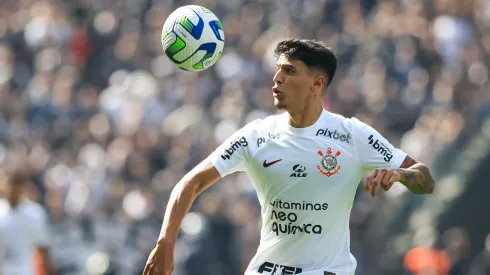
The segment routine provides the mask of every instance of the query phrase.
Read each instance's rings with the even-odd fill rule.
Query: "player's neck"
[[[310,107],[305,107],[303,110],[297,111],[288,110],[288,124],[295,128],[303,128],[308,127],[314,124],[319,118],[323,111],[323,108],[320,102]]]

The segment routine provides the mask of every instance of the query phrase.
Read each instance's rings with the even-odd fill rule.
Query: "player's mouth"
[[[274,97],[278,97],[278,96],[282,95],[282,92],[278,89],[275,87],[272,88],[273,95]]]

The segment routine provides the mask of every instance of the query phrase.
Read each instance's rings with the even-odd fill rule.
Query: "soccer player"
[[[174,249],[181,222],[197,196],[222,177],[237,171],[247,172],[255,187],[262,210],[262,227],[260,244],[245,273],[249,275],[261,274],[348,275],[355,274],[356,260],[350,252],[349,217],[357,187],[365,173],[369,172],[365,182],[366,189],[374,197],[380,188],[388,191],[395,182],[400,182],[415,194],[431,194],[434,189],[434,181],[426,165],[416,161],[392,145],[374,129],[354,118],[349,119],[323,110],[321,98],[335,73],[337,65],[336,55],[323,43],[313,40],[286,39],[276,45],[277,69],[272,90],[275,106],[285,112],[252,122],[236,132],[213,153],[185,176],[174,188],[167,207],[160,236],[144,270],[145,275],[170,275],[173,269]]]
[[[38,275],[40,270],[45,275],[51,275],[55,274],[54,266],[50,257],[48,248],[49,242],[47,215],[46,211],[38,204],[25,198],[24,194],[29,180],[27,173],[20,168],[13,170],[9,173],[5,188],[5,199],[0,200],[0,274],[7,275]],[[43,259],[39,264],[43,266],[41,270],[35,266],[37,257]]]

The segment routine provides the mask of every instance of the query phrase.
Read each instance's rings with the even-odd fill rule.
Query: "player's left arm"
[[[371,193],[372,196],[375,196],[379,187],[386,191],[390,189],[395,182],[399,182],[406,186],[408,190],[415,194],[430,194],[434,191],[435,182],[428,167],[424,164],[415,160],[407,155],[398,169],[374,169],[367,177],[365,183],[366,190]]]
[[[419,194],[429,194],[433,192],[434,188],[434,181],[428,168],[426,165],[413,159],[400,149],[395,147],[385,138],[380,133],[370,126],[354,118],[351,121],[352,142],[360,164],[363,170],[370,172],[364,182],[366,190],[374,197],[380,187],[387,192],[395,182],[399,182],[406,186],[412,193]]]

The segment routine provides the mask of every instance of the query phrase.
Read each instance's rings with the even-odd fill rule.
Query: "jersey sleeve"
[[[258,124],[258,120],[256,120],[251,122],[236,132],[216,149],[210,156],[212,162],[222,177],[240,171],[245,171],[247,167],[247,164],[250,153],[250,143],[254,138],[256,128]]]
[[[363,169],[370,170],[377,168],[383,168],[394,169],[399,168],[407,155],[407,154],[400,149],[396,148],[381,135],[380,133],[370,126],[362,122],[355,118],[351,118],[352,126],[353,140],[358,159]]]

